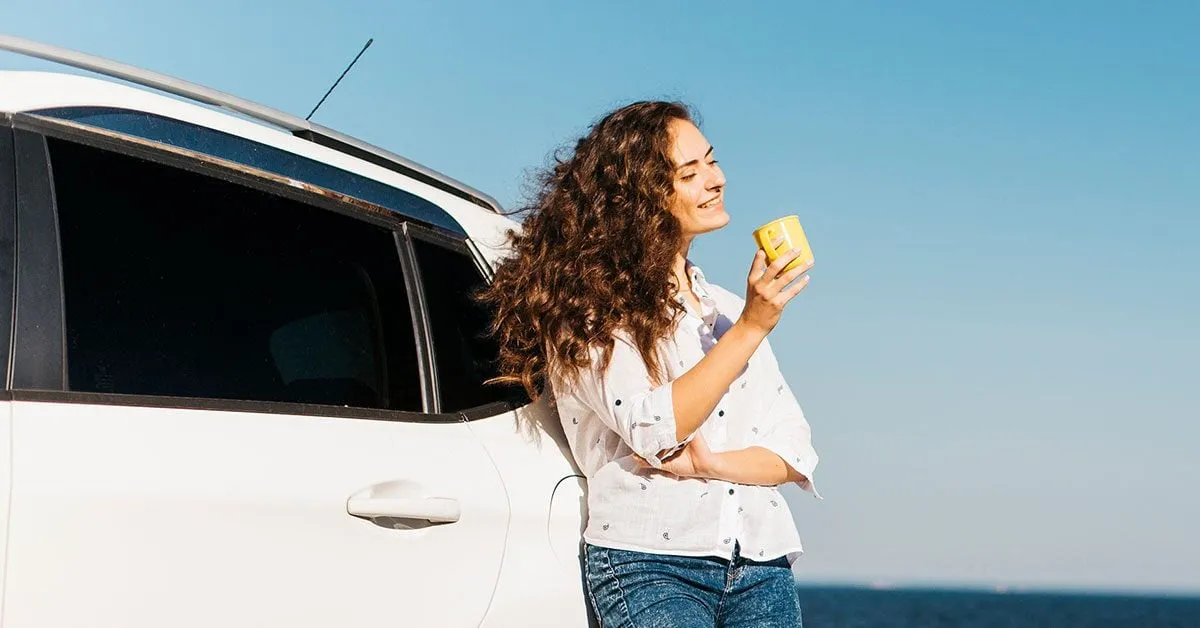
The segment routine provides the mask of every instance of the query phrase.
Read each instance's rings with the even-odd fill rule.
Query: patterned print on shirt
[[[599,538],[625,541],[645,550],[673,553],[685,548],[727,558],[740,541],[743,556],[763,561],[767,552],[777,557],[799,545],[793,520],[781,495],[755,487],[719,482],[686,482],[673,479],[645,465],[629,465],[629,447],[617,431],[648,442],[657,441],[664,422],[673,425],[675,416],[654,411],[669,412],[656,392],[649,396],[636,353],[620,344],[615,348],[628,367],[611,371],[608,378],[594,372],[577,391],[561,381],[559,404],[568,434],[575,441],[581,467],[592,473],[604,467],[606,473],[589,478],[589,493],[597,497],[592,530],[600,530]],[[776,422],[796,422],[806,428],[789,384],[771,361],[758,356],[746,363],[713,410],[713,448],[725,449],[757,444],[784,452],[783,459],[793,466],[790,471],[809,469],[809,439],[790,439],[793,431],[776,428]],[[676,362],[675,368],[667,367],[670,377],[679,377],[732,323],[720,313],[745,304],[735,302],[736,295],[713,292],[717,307],[704,298],[700,321],[689,306],[688,316],[676,325],[671,338],[661,346],[667,363]],[[649,519],[631,516],[642,505],[654,504],[658,513]],[[614,431],[602,424],[611,422],[610,417],[619,417],[620,430]],[[587,448],[586,433],[600,441]],[[626,408],[625,399],[633,393],[636,404]],[[735,512],[735,521],[728,522],[730,506]],[[774,386],[778,394],[772,400],[769,391]],[[732,531],[741,528],[740,537],[733,537]],[[611,409],[603,411],[605,400]],[[619,534],[615,522],[622,522]],[[763,346],[766,358],[770,350]]]

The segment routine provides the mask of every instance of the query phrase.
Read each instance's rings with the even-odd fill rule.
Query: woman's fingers
[[[799,249],[788,250],[773,262],[767,265],[764,251],[760,249],[756,252],[748,286],[745,316],[768,331],[776,324],[785,305],[808,285],[809,279],[807,273],[813,266],[812,260],[786,272],[783,270],[803,252]]]
[[[771,282],[780,276],[786,266],[802,253],[802,249],[790,249],[782,254],[773,262],[768,265],[765,270],[765,276],[759,281]]]
[[[781,308],[806,288],[810,281],[810,275],[806,275],[801,278],[796,283],[782,291],[779,295],[777,295],[773,302]]]
[[[813,262],[810,261],[804,264],[777,276],[768,286],[777,292],[784,290],[790,284],[802,275],[808,272],[813,267]]]
[[[763,276],[767,268],[765,252],[760,248],[756,253],[748,279],[748,283],[753,284],[757,283]]]

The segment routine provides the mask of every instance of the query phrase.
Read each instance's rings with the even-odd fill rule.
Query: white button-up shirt
[[[631,455],[635,453],[658,466],[657,453],[683,446],[677,439],[670,381],[654,387],[641,357],[627,335],[618,334],[608,372],[583,371],[577,382],[551,381],[558,411],[576,462],[588,479],[588,523],[583,535],[587,543],[610,548],[674,555],[731,557],[735,542],[740,544],[740,555],[759,561],[786,556],[793,562],[803,550],[793,518],[778,488],[741,485],[719,480],[683,478],[639,466]],[[807,479],[800,487],[819,497],[811,480],[819,458],[811,443],[810,426],[780,371],[769,344],[765,340],[698,430],[715,453],[757,446],[771,450]],[[745,301],[727,290],[706,282],[698,266],[688,265],[692,288],[702,305],[702,312],[688,311],[678,322],[672,336],[658,345],[671,381],[697,364],[739,317]]]

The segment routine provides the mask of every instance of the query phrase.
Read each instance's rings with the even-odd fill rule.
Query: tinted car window
[[[149,113],[102,107],[66,107],[36,111],[40,115],[67,120],[130,135],[224,159],[306,182],[367,201],[409,217],[453,231],[464,233],[460,225],[442,209],[429,201],[410,193],[385,184],[284,150],[209,128]]]
[[[61,235],[69,389],[79,391],[305,403],[417,411],[422,407],[412,322],[393,233],[388,229],[310,205],[199,174],[52,138],[49,143]]]
[[[420,270],[433,340],[442,412],[453,412],[498,401],[525,403],[527,399],[518,387],[484,383],[496,375],[497,345],[486,335],[491,318],[490,312],[473,299],[472,295],[484,285],[484,280],[469,255],[418,239],[412,241]]]

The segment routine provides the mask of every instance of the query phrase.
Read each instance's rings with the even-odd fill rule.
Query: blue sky
[[[314,119],[410,157],[489,192],[510,207],[519,203],[524,175],[605,111],[636,98],[678,98],[696,106],[728,177],[730,227],[699,240],[692,254],[711,280],[741,291],[753,251],[751,229],[777,216],[799,213],[817,257],[812,284],[790,309],[771,342],[814,427],[823,503],[790,494],[809,551],[797,570],[803,581],[1200,591],[1199,379],[1200,253],[1192,240],[1200,230],[1200,6],[1190,2],[918,2],[609,3],[312,2],[275,3],[3,0],[1,31],[123,60],[305,115],[369,36],[375,43]],[[46,67],[0,54],[4,68]]]

